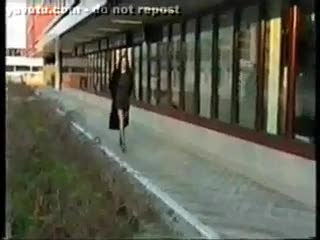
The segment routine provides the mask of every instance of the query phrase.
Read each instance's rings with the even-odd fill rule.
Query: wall
[[[39,40],[40,41],[44,34],[45,29],[55,17],[55,15],[30,15],[28,16],[27,27],[27,44],[29,55],[30,56],[31,56],[35,55],[36,51],[35,47]]]
[[[14,56],[6,56],[6,65],[20,65],[37,66],[43,66],[43,59],[41,58],[32,58],[28,57]]]

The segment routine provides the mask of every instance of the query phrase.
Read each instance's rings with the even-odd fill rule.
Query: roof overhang
[[[54,39],[60,37],[62,51],[67,52],[71,52],[76,45],[92,41],[96,39],[104,38],[120,32],[124,32],[129,30],[142,29],[145,24],[156,23],[174,19],[178,21],[181,18],[211,9],[222,3],[223,0],[159,0],[123,0],[118,6],[122,7],[131,5],[136,9],[141,6],[160,7],[179,6],[182,14],[173,16],[158,16],[154,17],[145,15],[118,15],[108,14],[96,15],[91,13],[78,15],[69,14],[47,33],[45,37],[41,40],[37,46],[38,49],[44,53],[54,51]],[[106,6],[106,0],[95,0],[95,6]],[[79,3],[78,7],[83,7],[83,4]]]

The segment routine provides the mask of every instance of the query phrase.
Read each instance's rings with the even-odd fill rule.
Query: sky
[[[10,17],[6,16],[6,48],[26,48],[26,15],[20,15],[18,16],[14,16]],[[13,8],[13,9],[22,8],[26,7],[26,0],[6,0],[6,7]]]

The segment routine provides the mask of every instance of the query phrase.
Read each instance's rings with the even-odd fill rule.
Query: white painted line
[[[107,147],[99,144],[99,148],[107,154],[113,160],[118,163],[121,167],[125,168],[127,172],[133,175],[145,188],[151,192],[165,203],[169,208],[174,209],[175,213],[176,213],[187,222],[191,225],[204,237],[208,239],[220,239],[219,235],[208,226],[204,224],[194,216],[186,210],[175,201],[166,193],[161,190],[155,185],[147,178],[145,177],[138,171],[133,169],[130,165],[123,161],[121,161],[119,157]],[[78,124],[72,121],[71,123],[75,128],[86,136],[91,140],[94,140],[94,136],[87,131]],[[58,108],[57,113],[61,115],[66,115],[66,113]]]

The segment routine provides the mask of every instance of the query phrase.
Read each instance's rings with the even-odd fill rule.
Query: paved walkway
[[[80,95],[73,94],[77,90],[65,90],[59,93],[52,90],[43,90],[43,95],[55,99],[60,99],[66,110],[75,110],[79,113],[77,119],[80,125],[92,134],[100,137],[102,144],[107,146],[124,161],[143,174],[203,223],[209,226],[223,238],[251,238],[255,239],[278,238],[302,238],[315,236],[315,210],[309,208],[280,194],[267,189],[216,164],[214,160],[201,157],[189,146],[184,146],[174,142],[163,135],[155,134],[153,130],[141,124],[134,121],[134,115],[131,116],[130,127],[126,133],[128,145],[128,151],[125,155],[119,150],[117,132],[108,130],[108,115],[110,104],[108,100],[102,98],[94,104],[81,99]]]

